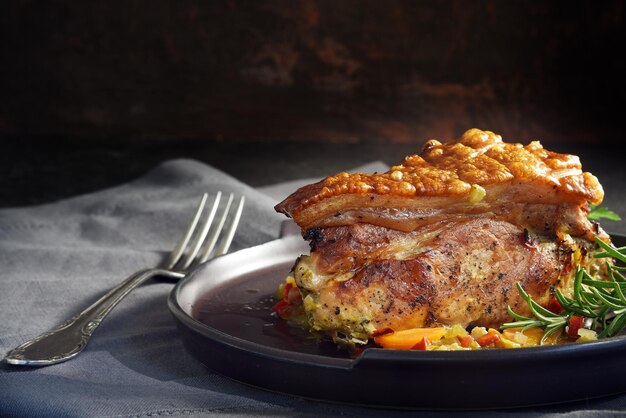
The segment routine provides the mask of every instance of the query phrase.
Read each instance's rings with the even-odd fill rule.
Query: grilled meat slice
[[[276,210],[292,218],[304,230],[319,227],[337,226],[362,222],[405,231],[414,230],[427,223],[456,215],[488,214],[500,205],[513,203],[558,205],[568,203],[578,206],[586,206],[587,202],[598,204],[603,200],[604,192],[596,177],[583,171],[578,157],[546,151],[537,140],[525,146],[503,142],[500,136],[488,131],[470,129],[456,142],[443,144],[435,140],[427,142],[421,155],[409,156],[400,164],[383,174],[341,173],[300,189],[276,206]],[[581,218],[582,225],[588,223]],[[573,231],[576,235],[582,231]]]
[[[528,145],[506,143],[495,133],[471,129],[457,141],[444,144],[434,140],[427,142],[421,155],[410,156],[386,173],[369,175],[341,173],[300,189],[276,206],[276,210],[294,218],[311,246],[310,256],[301,256],[294,267],[295,278],[304,296],[304,306],[312,328],[325,331],[339,339],[365,342],[374,330],[385,328],[401,329],[446,325],[497,327],[508,320],[507,305],[522,314],[530,312],[514,285],[519,281],[537,303],[546,304],[557,288],[567,295],[572,291],[574,267],[579,264],[603,276],[605,272],[593,253],[598,250],[595,237],[611,242],[609,236],[596,224],[587,220],[588,202],[599,204],[605,192],[593,174],[583,172],[578,157],[546,151],[536,140]]]

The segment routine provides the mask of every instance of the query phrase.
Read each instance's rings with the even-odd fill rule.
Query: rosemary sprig
[[[522,297],[527,303],[534,318],[530,318],[516,313],[512,310],[510,306],[507,306],[507,310],[510,316],[517,321],[503,324],[501,328],[503,329],[515,327],[521,327],[523,331],[535,327],[543,328],[545,332],[540,342],[542,345],[549,336],[562,329],[567,323],[569,317],[551,312],[534,301],[527,293],[519,282],[516,283],[519,292]]]
[[[543,307],[534,301],[518,282],[517,285],[518,291],[528,305],[533,317],[525,317],[514,312],[510,307],[506,308],[514,321],[503,324],[501,329],[520,327],[524,330],[534,327],[539,327],[545,330],[541,341],[542,345],[549,336],[559,332],[563,332],[571,317],[576,315],[592,319],[591,329],[599,331],[598,338],[603,338],[617,335],[626,328],[626,277],[622,273],[626,268],[607,261],[606,265],[609,278],[607,281],[594,279],[589,273],[580,266],[576,268],[572,298],[567,298],[558,288],[555,293],[555,297],[563,309],[562,313],[554,313]],[[603,241],[596,237],[596,242],[605,251],[594,254],[594,258],[607,258],[616,260],[626,263],[626,247],[617,248]]]

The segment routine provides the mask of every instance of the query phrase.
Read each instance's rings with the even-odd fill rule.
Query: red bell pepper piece
[[[273,310],[281,317],[289,316],[288,315],[291,310],[291,306],[286,300],[282,299],[273,306]]]
[[[431,342],[425,337],[423,337],[420,341],[413,346],[412,349],[417,350],[423,350],[421,351],[427,350],[428,346],[432,345],[431,344]]]
[[[584,318],[581,316],[575,315],[570,317],[568,323],[567,336],[572,339],[579,339],[578,330],[583,327]]]
[[[560,304],[556,298],[557,297],[552,296],[547,305],[546,308],[547,309],[552,312],[558,314],[563,313],[564,309]]]

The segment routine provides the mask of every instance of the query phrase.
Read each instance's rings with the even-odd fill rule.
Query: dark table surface
[[[209,164],[252,186],[262,186],[304,177],[322,177],[372,161],[381,161],[391,165],[401,161],[405,155],[419,152],[424,141],[409,143],[360,142],[348,143],[278,141],[274,142],[214,141],[191,140],[171,141],[130,141],[95,139],[90,141],[61,138],[23,138],[13,137],[0,155],[0,207],[10,207],[36,205],[95,191],[127,182],[143,174],[163,161],[178,158],[190,158]],[[542,142],[545,148],[575,154],[580,157],[585,171],[590,171],[598,177],[605,190],[604,205],[626,218],[626,170],[619,147],[603,147],[589,143]],[[624,222],[603,221],[607,231],[626,233]]]

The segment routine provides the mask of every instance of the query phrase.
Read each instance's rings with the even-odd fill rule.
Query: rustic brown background
[[[144,1],[0,0],[0,207],[38,204],[130,181],[163,161],[174,158],[192,158],[210,164],[254,186],[306,176],[324,176],[377,159],[393,165],[408,154],[417,152],[428,138],[453,139],[470,126],[493,130],[508,140],[526,143],[535,138],[553,150],[580,155],[584,168],[598,175],[606,188],[609,207],[620,208],[621,189],[626,181],[622,153],[626,94],[624,1],[581,2],[511,0],[413,0],[303,0]]]
[[[58,136],[91,139],[99,137],[129,140],[179,139],[300,141],[304,140],[421,142],[427,138],[450,139],[472,126],[498,131],[510,139],[581,140],[617,139],[624,110],[624,2],[484,1],[362,1],[347,0],[191,1],[44,1],[24,0],[0,2],[0,135]]]

